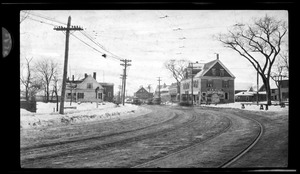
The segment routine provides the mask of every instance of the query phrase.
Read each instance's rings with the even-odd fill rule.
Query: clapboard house
[[[84,102],[101,102],[106,101],[111,102],[113,99],[113,83],[100,83],[96,81],[96,74],[94,71],[93,76],[85,74],[83,79],[79,80],[74,80],[74,75],[72,79],[72,80],[67,79],[66,84],[66,92],[65,101]]]
[[[185,78],[181,82],[181,88],[180,92],[182,101],[189,101],[193,100],[195,104],[208,103],[230,103],[235,101],[234,82],[235,77],[219,59],[218,57],[216,59],[207,63],[201,64],[197,64],[197,69],[192,71],[187,67],[187,74]],[[193,87],[192,84],[192,75],[193,77]],[[193,88],[193,95],[192,92],[192,86]]]

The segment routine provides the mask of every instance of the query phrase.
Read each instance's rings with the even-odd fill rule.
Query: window
[[[194,88],[198,88],[198,80],[193,80],[193,86]]]
[[[227,80],[223,80],[222,83],[222,87],[224,88],[228,88],[229,86],[229,81]]]
[[[206,92],[202,92],[202,96],[205,97],[206,96]]]
[[[108,92],[108,97],[111,97],[111,92]]]
[[[220,69],[220,76],[224,76],[224,69]]]
[[[212,75],[215,76],[216,76],[216,68],[212,68]]]
[[[183,85],[183,89],[189,89],[190,83],[184,83]]]
[[[84,93],[78,93],[78,99],[83,99],[84,97]]]
[[[102,99],[102,93],[98,93],[98,99]]]
[[[229,98],[229,96],[227,92],[225,94],[225,100],[228,100]]]
[[[93,89],[93,84],[91,83],[87,83],[87,89]]]
[[[67,99],[71,99],[71,93],[67,93]]]
[[[208,80],[207,85],[207,87],[213,87],[213,80]]]

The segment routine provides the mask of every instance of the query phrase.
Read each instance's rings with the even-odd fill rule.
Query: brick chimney
[[[93,77],[96,81],[96,72],[93,72]]]
[[[85,79],[87,77],[87,73],[85,73],[84,75]]]

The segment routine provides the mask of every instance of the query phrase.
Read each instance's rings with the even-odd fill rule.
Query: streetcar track
[[[86,141],[91,140],[100,140],[103,138],[120,135],[132,132],[138,131],[149,128],[157,126],[161,124],[165,124],[174,120],[178,118],[180,116],[175,114],[174,115],[174,116],[169,119],[162,122],[157,123],[143,127],[135,129],[113,133],[97,136],[86,137],[84,138],[72,140],[62,141],[49,143],[36,145],[32,146],[29,146],[21,148],[22,152],[24,149],[24,151],[32,149],[43,148],[52,146],[69,144],[73,143]]]
[[[260,129],[259,132],[253,140],[249,145],[234,156],[225,162],[221,165],[220,164],[219,168],[225,168],[229,166],[238,160],[243,156],[256,145],[262,136],[264,132],[264,128],[262,124],[258,121],[256,119],[243,116],[239,115],[238,115],[234,113],[236,115],[240,117],[242,117],[253,121],[256,122]]]
[[[228,117],[224,116],[228,121],[228,125],[221,131],[216,134],[205,139],[200,141],[201,142],[194,141],[194,144],[193,141],[190,145],[177,148],[170,153],[167,154],[161,157],[159,157],[149,160],[148,161],[141,164],[136,165],[131,167],[132,168],[141,168],[150,164],[150,163],[154,163],[159,161],[170,157],[178,154],[182,152],[190,149],[206,142],[224,133],[230,129],[232,125],[232,121]]]
[[[185,122],[180,124],[181,125],[173,126],[173,127],[146,134],[144,134],[132,137],[114,141],[115,142],[105,143],[103,144],[90,147],[86,147],[81,149],[77,149],[79,148],[73,150],[61,152],[55,154],[45,155],[37,157],[24,159],[22,160],[22,164],[25,165],[32,162],[41,160],[45,159],[49,159],[66,155],[82,153],[84,152],[85,153],[92,151],[103,150],[110,147],[127,144],[128,143],[134,143],[134,142],[149,138],[150,137],[162,135],[170,131],[183,127],[188,126],[192,123],[193,123],[196,118],[196,116],[192,114],[192,118]],[[174,117],[178,118],[179,116],[179,114],[175,113],[176,116]]]

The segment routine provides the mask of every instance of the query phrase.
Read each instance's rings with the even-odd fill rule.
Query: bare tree
[[[282,43],[284,42],[283,39],[287,32],[287,27],[286,22],[278,20],[272,17],[266,15],[265,17],[254,21],[254,24],[251,25],[239,24],[234,25],[232,29],[226,34],[219,34],[217,39],[223,43],[225,47],[232,49],[237,52],[243,57],[249,61],[259,74],[265,86],[267,95],[267,104],[270,105],[271,103],[270,77],[271,69],[273,65],[275,60],[279,54],[281,50]]]
[[[62,84],[58,81],[62,80],[58,77],[60,77],[60,75],[57,70],[53,75],[53,81],[52,79],[53,83],[53,86],[52,97],[54,92],[56,99],[56,111],[58,112],[59,99],[58,98],[58,91],[60,90],[61,86],[57,84]]]
[[[177,84],[177,93],[180,93],[180,84],[181,80],[185,77],[185,68],[187,68],[189,62],[187,60],[181,59],[180,60],[170,59],[164,63],[165,68],[169,70],[172,74],[173,78],[176,80]]]
[[[29,101],[29,95],[31,84],[33,79],[32,72],[32,68],[30,62],[32,61],[32,57],[31,59],[25,58],[26,62],[25,64],[21,64],[20,80],[22,85],[24,86],[25,90],[25,95],[26,101]],[[25,71],[27,72],[24,72],[24,65],[25,67]]]
[[[271,77],[275,82],[276,85],[278,89],[279,97],[278,95],[279,99],[279,103],[281,103],[281,87],[282,77],[285,77],[285,75],[283,75],[284,65],[283,67],[281,63],[277,63],[276,68],[276,70],[272,72],[271,73]]]
[[[35,63],[35,71],[36,71],[39,78],[42,82],[45,93],[46,100],[44,101],[49,102],[50,89],[50,84],[53,79],[53,75],[57,72],[58,63],[54,62],[53,60],[47,59],[41,59]]]
[[[289,62],[288,51],[285,51],[279,54],[280,56],[279,63],[280,61],[280,66],[284,67],[283,68],[283,72],[284,70],[283,74],[288,77],[289,75]]]

